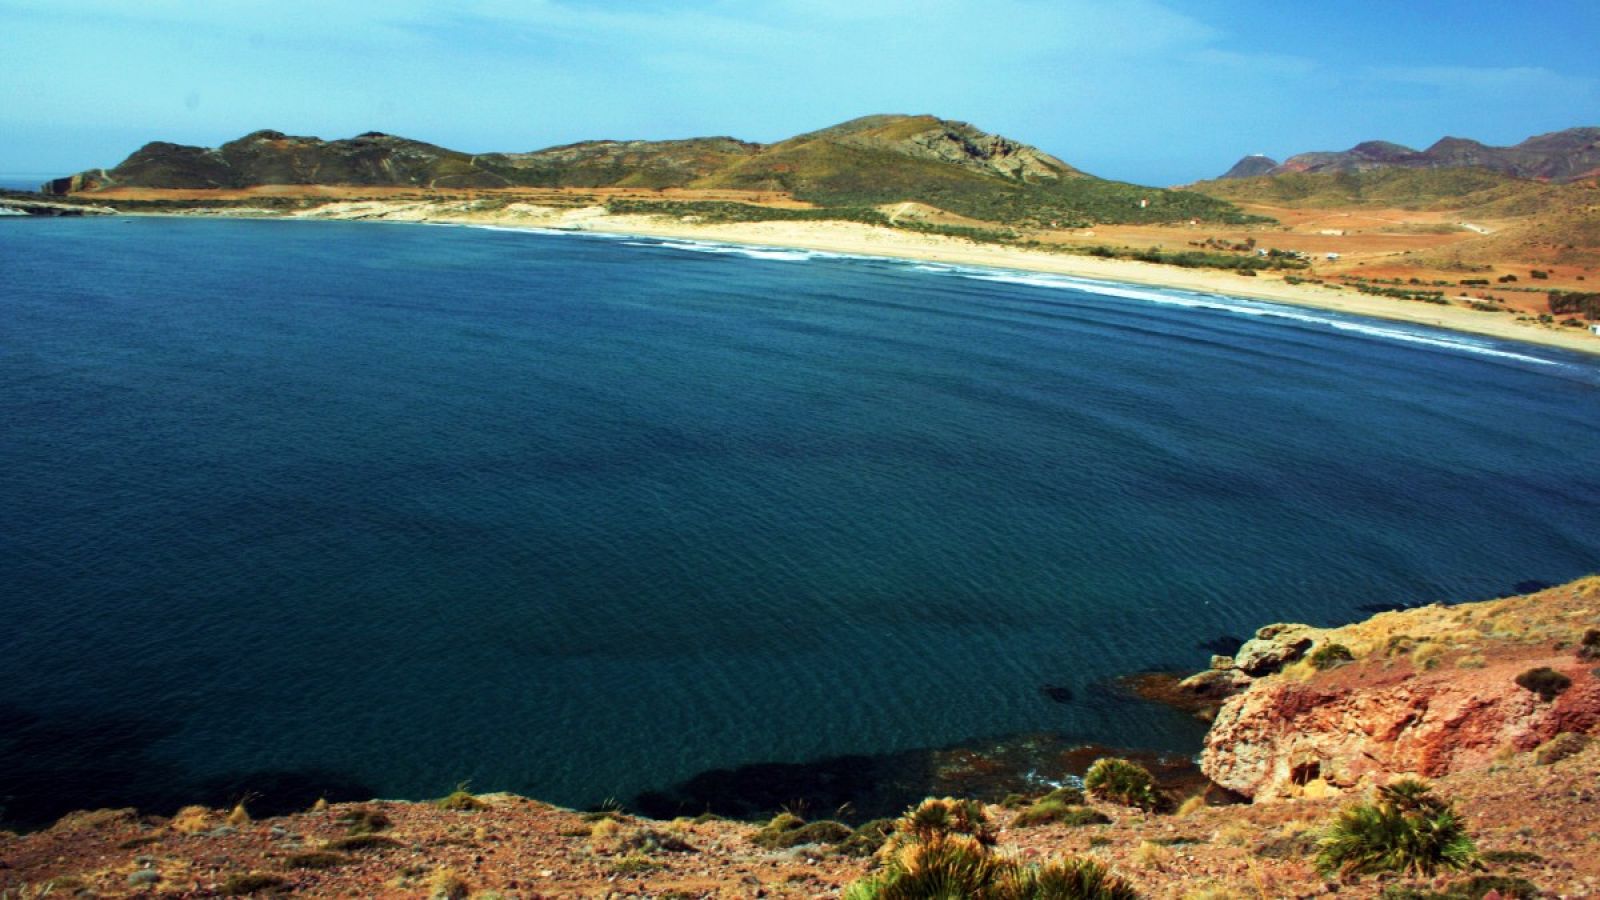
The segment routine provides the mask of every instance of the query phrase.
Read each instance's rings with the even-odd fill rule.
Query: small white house
[[[1593,335],[1600,336],[1600,323],[1592,323],[1589,325],[1589,329]]]
[[[1332,261],[1336,261],[1341,258],[1341,254],[1334,252],[1329,252],[1325,254],[1326,259]]]

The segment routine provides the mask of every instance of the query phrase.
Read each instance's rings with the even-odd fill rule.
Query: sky
[[[1533,134],[1600,122],[1600,8],[1596,0],[1407,0],[1265,3],[1240,0],[296,0],[0,0],[0,174],[62,174],[116,163],[151,139],[212,146],[261,128],[334,139],[376,129],[469,152],[524,151],[587,139],[661,139],[724,134],[765,143],[872,113],[931,113],[1033,144],[1094,175],[1154,185],[1180,184],[1220,174],[1243,155],[1344,149],[1363,140],[1385,139],[1421,148],[1447,134],[1507,145]]]

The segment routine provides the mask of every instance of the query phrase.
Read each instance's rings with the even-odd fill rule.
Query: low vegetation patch
[[[807,844],[838,844],[852,837],[853,833],[851,828],[837,821],[825,820],[808,823],[793,814],[783,813],[775,817],[751,838],[753,844],[768,850],[786,849]]]
[[[379,851],[397,848],[401,846],[400,842],[388,836],[373,834],[347,836],[335,839],[327,843],[325,850],[337,852],[356,852]]]
[[[229,876],[217,890],[222,896],[244,896],[278,889],[286,883],[281,876],[263,873],[248,873]]]
[[[1541,895],[1539,889],[1534,883],[1519,877],[1503,875],[1481,875],[1448,884],[1441,892],[1402,886],[1387,886],[1379,896],[1381,900],[1483,900],[1492,893],[1505,900],[1530,900]]]
[[[392,826],[392,822],[383,812],[366,808],[357,808],[341,813],[335,821],[346,826],[348,834],[355,835],[372,834],[386,830]]]
[[[1011,826],[1017,828],[1035,827],[1050,824],[1077,826],[1109,824],[1111,819],[1093,808],[1051,799],[1047,797],[1038,801],[1018,814]]]
[[[345,864],[350,861],[350,857],[337,853],[325,851],[308,851],[293,854],[285,859],[285,864],[288,868],[303,869],[331,869]]]
[[[895,820],[883,818],[868,821],[855,829],[849,837],[839,843],[835,849],[842,855],[858,857],[870,857],[877,853],[895,830]]]

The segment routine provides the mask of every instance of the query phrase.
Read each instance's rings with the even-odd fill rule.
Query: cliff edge
[[[1363,622],[1331,630],[1281,624],[1265,628],[1232,659],[1218,658],[1212,670],[1181,683],[1194,694],[1223,699],[1205,743],[1200,766],[1213,781],[1259,802],[1347,793],[1409,774],[1430,778],[1486,770],[1511,757],[1562,742],[1575,745],[1600,730],[1600,578],[1592,577],[1523,596],[1456,606],[1434,606],[1380,614]]]

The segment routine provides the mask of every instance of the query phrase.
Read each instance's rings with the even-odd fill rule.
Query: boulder
[[[1266,626],[1257,631],[1255,637],[1245,643],[1234,657],[1235,666],[1249,676],[1259,677],[1279,671],[1287,664],[1301,658],[1314,643],[1321,631],[1305,625],[1280,623]]]

